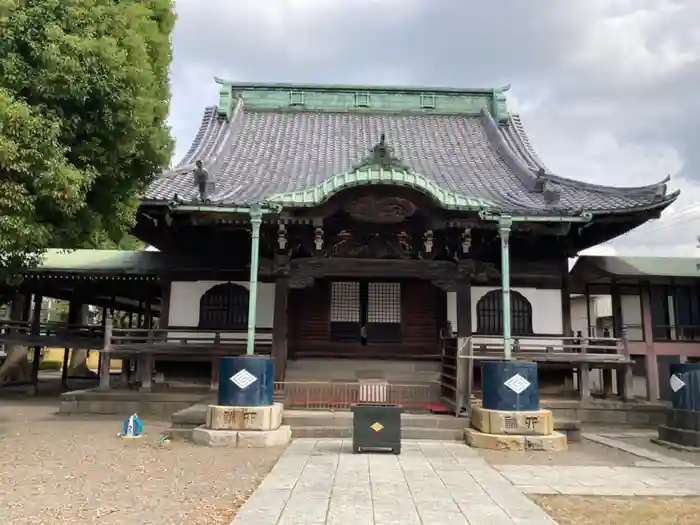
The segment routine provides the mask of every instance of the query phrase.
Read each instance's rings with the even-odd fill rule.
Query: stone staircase
[[[352,413],[344,411],[332,412],[326,411],[285,410],[283,417],[283,424],[292,426],[292,438],[350,438],[352,434]],[[464,437],[464,430],[468,425],[468,420],[464,418],[456,418],[452,416],[429,414],[402,414],[402,439],[411,439],[454,441],[462,441]],[[200,425],[204,424],[206,415],[206,404],[198,404],[174,413],[171,418],[171,426],[168,432],[170,438],[190,440],[193,429]]]
[[[365,379],[383,380],[393,384],[438,383],[440,378],[440,363],[436,362],[353,359],[315,358],[289,360],[285,376],[285,382],[307,382],[311,381],[354,382]]]
[[[283,417],[283,423],[291,426],[293,438],[352,438],[352,422],[353,416],[351,412],[330,412],[318,411],[286,410]],[[464,431],[469,421],[465,418],[456,418],[452,416],[429,414],[417,414],[403,413],[402,418],[402,439],[409,439],[455,441],[462,441],[464,437]]]

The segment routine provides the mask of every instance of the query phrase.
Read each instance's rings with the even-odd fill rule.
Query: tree
[[[174,145],[167,122],[170,96],[168,69],[171,59],[171,34],[175,20],[172,0],[0,0],[0,177],[0,281],[13,281],[21,269],[37,265],[46,247],[70,249],[122,244],[134,223],[139,196],[156,175],[168,166]],[[17,360],[10,356],[0,370],[0,383],[7,367]]]

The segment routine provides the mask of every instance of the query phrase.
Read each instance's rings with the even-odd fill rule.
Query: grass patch
[[[700,521],[700,497],[605,497],[549,495],[532,497],[560,525],[697,525]]]

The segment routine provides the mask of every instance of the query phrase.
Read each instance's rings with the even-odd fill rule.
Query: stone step
[[[173,441],[191,441],[192,437],[192,433],[195,427],[179,428],[172,427],[163,432],[167,437]]]
[[[318,426],[323,427],[340,427],[351,428],[353,417],[352,412],[335,412],[286,410],[283,416],[283,423],[289,425],[293,428]],[[402,426],[413,428],[444,429],[461,431],[469,425],[469,421],[465,418],[456,418],[452,416],[441,415],[419,414],[402,414]]]
[[[402,427],[401,432],[402,439],[432,440],[449,441],[464,441],[464,429],[449,429],[410,427]],[[292,438],[352,438],[352,429],[344,426],[296,426],[292,428]]]

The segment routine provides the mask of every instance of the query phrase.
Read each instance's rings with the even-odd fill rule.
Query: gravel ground
[[[0,404],[0,523],[31,525],[87,524],[116,525],[186,525],[209,525],[228,524],[233,518],[236,510],[247,498],[283,452],[283,448],[265,449],[212,449],[179,442],[163,445],[151,444],[169,424],[162,422],[144,420],[145,437],[138,440],[122,440],[116,436],[121,426],[121,418],[92,416],[56,416],[57,402],[53,400],[10,400],[5,397]]]

